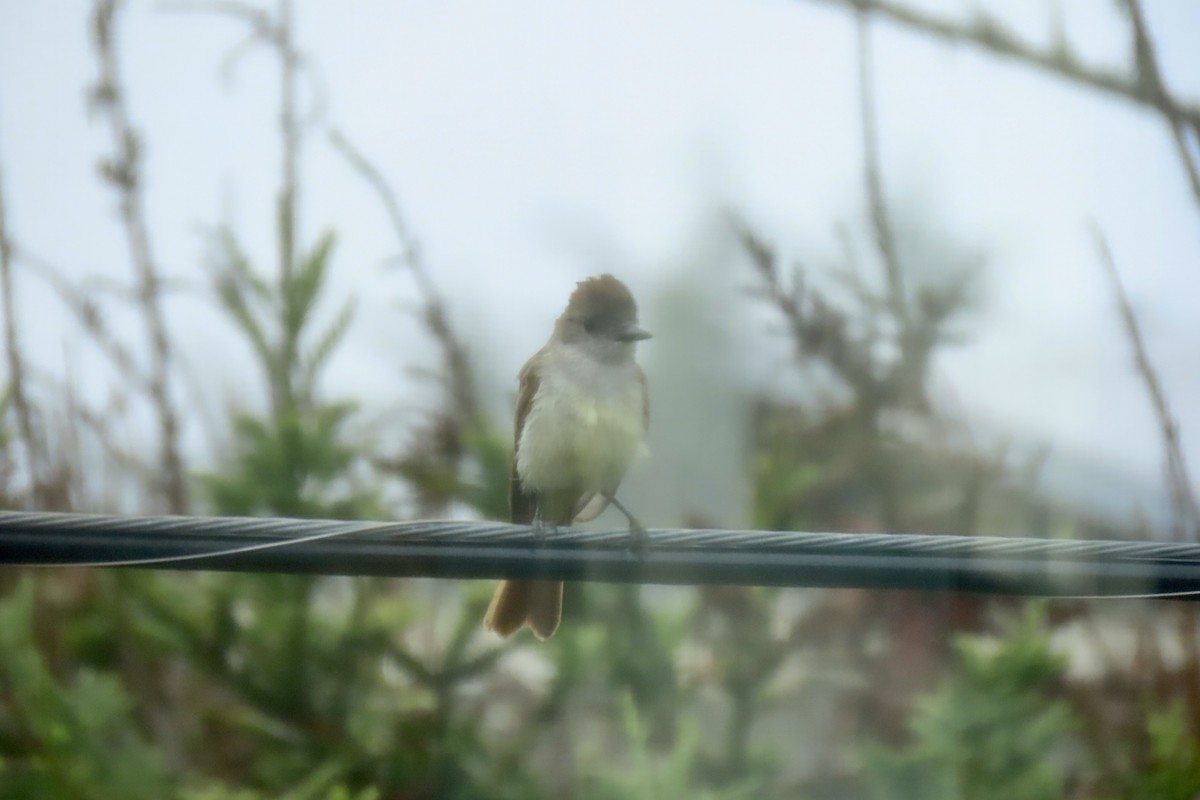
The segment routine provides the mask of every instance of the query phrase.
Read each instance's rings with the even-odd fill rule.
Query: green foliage
[[[277,403],[287,404],[289,398],[311,398],[315,393],[319,374],[343,336],[353,316],[354,301],[347,300],[327,327],[317,335],[314,343],[304,352],[305,333],[311,325],[314,312],[322,297],[335,240],[333,232],[326,232],[293,269],[283,271],[275,285],[260,276],[232,232],[223,227],[214,239],[217,247],[212,266],[217,297],[226,313],[247,338],[264,370]]]
[[[1179,701],[1166,710],[1149,715],[1147,722],[1151,760],[1150,764],[1138,773],[1127,796],[1131,798],[1153,798],[1157,800],[1194,800],[1200,793],[1200,741],[1188,730],[1187,717],[1184,704]]]
[[[398,635],[436,616],[435,604],[381,579],[302,579],[289,576],[143,574],[100,573],[85,579],[80,602],[54,599],[69,593],[68,575],[42,572],[26,578],[0,605],[0,798],[246,798],[365,798],[410,793],[457,798],[536,797],[540,790],[522,765],[502,765],[488,752],[482,727],[458,708],[461,685],[486,679],[503,649],[477,647],[476,634],[483,605],[467,607],[444,644],[414,654]],[[47,651],[61,668],[47,666]]]
[[[699,798],[703,800],[736,800],[762,796],[754,781],[749,780],[721,789],[708,788],[697,784],[699,753],[699,728],[694,719],[684,726],[671,751],[662,757],[654,753],[650,743],[650,734],[631,692],[622,695],[620,707],[622,727],[629,749],[630,764],[615,769],[611,759],[598,753],[582,755],[583,759],[593,763],[585,771],[585,796],[597,800],[660,800],[664,798]]]
[[[509,500],[508,496],[510,463],[512,448],[510,438],[482,420],[478,420],[469,426],[465,434],[464,443],[467,457],[475,466],[477,474],[473,481],[457,481],[453,494],[456,498],[469,504],[485,519],[509,519]]]
[[[912,743],[902,747],[867,746],[863,752],[864,766],[875,787],[875,796],[885,800],[960,800],[1055,800],[1062,797],[1068,772],[1067,746],[1079,723],[1067,702],[1054,696],[1062,674],[1065,660],[1051,651],[1042,609],[1034,605],[1010,634],[999,640],[969,635],[959,636],[955,642],[958,658],[953,671],[934,692],[918,700],[909,720]]]
[[[224,515],[248,515],[264,513],[295,517],[363,518],[380,515],[380,507],[373,492],[347,488],[348,474],[358,455],[358,450],[345,437],[344,428],[355,407],[348,403],[332,403],[302,412],[290,411],[265,419],[240,414],[235,420],[234,465],[222,474],[204,476],[202,480],[215,511]]]
[[[282,794],[275,792],[263,792],[247,789],[232,789],[221,784],[209,783],[199,787],[186,788],[179,793],[178,800],[379,800],[380,794],[376,788],[368,788],[355,792],[342,785],[331,785],[335,772],[327,767],[315,770],[314,774],[302,782],[301,785]]]
[[[465,603],[446,640],[412,651],[405,634],[436,615],[427,594],[385,580],[269,575],[205,575],[178,593],[157,575],[126,585],[140,634],[155,631],[164,658],[179,658],[197,668],[196,682],[213,703],[197,728],[209,745],[205,774],[220,777],[189,781],[184,800],[273,797],[351,800],[405,795],[460,798],[531,797],[539,792],[526,769],[489,758],[480,726],[457,712],[459,686],[487,674],[503,649],[476,647],[484,600]],[[354,307],[345,302],[331,323],[315,334],[313,319],[323,302],[335,239],[328,233],[270,281],[260,275],[230,231],[220,231],[213,271],[216,294],[230,319],[251,345],[270,396],[265,414],[235,414],[229,464],[201,479],[213,509],[220,514],[366,518],[383,515],[374,476],[364,469],[373,462],[372,443],[352,440],[349,431],[357,406],[320,397],[321,372],[345,335]],[[462,485],[456,470],[414,472],[403,477],[425,494],[465,499],[498,515],[507,504],[507,445],[481,424],[467,431],[465,448],[481,469],[477,484]],[[278,225],[283,253],[292,235],[289,203],[281,203]]]
[[[396,635],[434,611],[384,580],[267,576],[221,576],[209,587],[209,609],[198,618],[161,596],[156,610],[185,627],[191,653],[233,654],[208,663],[239,702],[210,722],[255,755],[238,791],[247,797],[274,796],[289,786],[288,798],[364,797],[414,791],[449,797],[482,797],[481,784],[499,789],[525,781],[519,770],[504,779],[479,776],[471,764],[485,764],[478,730],[453,717],[454,685],[491,666],[496,652],[468,653],[465,645],[478,628],[478,607],[463,616],[438,665],[412,654]],[[305,334],[321,298],[334,240],[328,233],[274,285],[258,277],[232,236],[223,234],[224,260],[217,270],[217,291],[227,312],[252,344],[272,395],[266,416],[237,415],[232,466],[203,480],[218,513],[358,518],[382,515],[375,490],[355,489],[354,470],[368,444],[349,439],[346,429],[356,407],[351,403],[319,400],[319,374],[347,329],[353,305],[346,303],[332,324],[311,340]],[[223,785],[202,785],[195,798],[222,797]],[[401,675],[400,684],[385,679],[384,666]]]
[[[157,593],[145,598],[158,619],[182,637],[182,651],[204,660],[211,676],[237,700],[206,721],[231,748],[219,760],[235,764],[240,751],[254,752],[231,796],[282,796],[298,798],[360,797],[368,787],[384,796],[412,792],[448,797],[530,796],[526,772],[514,768],[496,775],[484,754],[480,730],[452,714],[457,684],[488,670],[500,651],[469,652],[483,605],[466,607],[442,653],[414,655],[398,636],[434,609],[387,581],[286,576],[216,576],[206,582],[207,609]],[[347,303],[320,336],[306,336],[322,297],[334,240],[328,233],[273,284],[259,277],[232,236],[222,232],[222,259],[216,268],[216,290],[227,313],[251,343],[271,394],[268,414],[235,416],[232,465],[203,481],[218,513],[363,518],[382,514],[375,490],[355,489],[354,471],[370,444],[350,440],[346,430],[356,407],[351,403],[322,401],[318,396],[319,374],[347,329],[353,305]],[[479,502],[496,502],[508,480],[499,481],[495,443],[481,433],[485,486],[480,487]],[[226,784],[202,783],[192,791],[196,798],[222,797]]]
[[[172,785],[158,748],[141,733],[136,721],[134,704],[118,677],[78,665],[59,675],[52,671],[41,653],[33,631],[35,601],[33,580],[26,576],[0,604],[0,734],[0,798],[122,798],[156,800],[171,796]]]
[[[877,502],[873,480],[879,469],[879,459],[870,434],[850,412],[832,412],[816,418],[798,407],[760,409],[757,420],[754,486],[754,524],[764,530],[808,530],[836,524],[849,513],[868,513]]]
[[[375,492],[352,488],[352,466],[361,454],[361,445],[347,439],[345,428],[356,407],[351,402],[328,402],[317,399],[320,373],[345,333],[353,316],[353,301],[344,303],[333,321],[306,347],[306,335],[323,294],[335,237],[327,232],[292,269],[282,271],[275,285],[259,276],[234,236],[226,229],[218,234],[219,257],[213,267],[216,292],[224,310],[249,341],[263,371],[271,396],[271,411],[265,418],[245,413],[234,416],[233,465],[219,473],[201,478],[215,510],[220,514],[247,515],[265,513],[298,517],[362,518],[382,515]]]

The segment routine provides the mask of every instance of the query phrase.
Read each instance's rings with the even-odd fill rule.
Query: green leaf
[[[317,298],[323,286],[330,255],[336,240],[333,231],[326,231],[301,262],[298,269],[291,279],[283,288],[285,311],[283,318],[284,332],[288,340],[298,342],[301,333],[310,316]]]
[[[356,303],[353,298],[348,298],[333,321],[318,339],[306,357],[301,384],[307,393],[311,393],[315,390],[318,374],[324,367],[333,351],[343,338],[353,319]]]

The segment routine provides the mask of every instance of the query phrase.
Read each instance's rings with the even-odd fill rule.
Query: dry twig
[[[1149,34],[1139,0],[1122,0],[1122,4],[1130,18],[1135,66],[1135,78],[1152,101],[1170,128],[1179,158],[1187,174],[1194,199],[1200,205],[1200,172],[1188,141],[1188,122],[1178,102],[1168,90],[1163,79],[1155,50]],[[1190,123],[1193,136],[1200,140],[1200,123],[1192,119]]]
[[[1051,48],[1040,48],[1019,38],[997,20],[977,10],[971,21],[958,21],[944,18],[915,9],[893,0],[815,0],[822,3],[875,14],[903,26],[950,42],[971,44],[999,56],[1011,58],[1062,78],[1123,100],[1157,110],[1159,100],[1137,80],[1125,74],[1086,64],[1059,39]],[[1180,116],[1191,126],[1200,125],[1200,107],[1191,104],[1177,103]]]
[[[1133,30],[1135,65],[1134,75],[1085,63],[1070,47],[1062,35],[1054,36],[1050,47],[1043,47],[1027,42],[1009,30],[997,19],[977,9],[968,21],[953,20],[913,8],[893,0],[818,0],[862,14],[874,14],[905,27],[949,42],[970,44],[998,56],[1012,59],[1039,69],[1046,73],[1152,110],[1162,116],[1172,132],[1180,158],[1188,175],[1194,198],[1200,205],[1200,173],[1187,139],[1200,140],[1200,106],[1178,100],[1167,90],[1160,73],[1138,0],[1120,0],[1130,17]]]
[[[456,476],[464,450],[464,441],[470,428],[479,419],[479,407],[472,378],[467,347],[453,328],[445,301],[437,290],[421,255],[421,250],[404,217],[394,191],[377,168],[337,130],[330,133],[331,143],[374,190],[383,205],[401,248],[400,261],[412,275],[421,298],[417,315],[438,346],[441,357],[441,369],[438,373],[446,401],[419,435],[408,453],[399,458],[378,462],[384,469],[394,469],[409,478],[413,486],[426,495],[422,501],[425,513],[436,513],[446,500],[441,491],[424,491],[425,486],[449,487],[456,482],[448,480],[430,480],[430,472]]]
[[[466,346],[453,329],[444,299],[437,290],[422,257],[421,251],[404,218],[394,192],[377,168],[336,129],[330,135],[330,141],[379,196],[401,248],[401,260],[412,275],[422,299],[419,317],[440,347],[448,395],[458,417],[465,420],[475,418],[477,409]]]
[[[151,365],[145,379],[149,396],[158,417],[160,431],[159,454],[161,488],[167,509],[173,513],[184,513],[188,508],[188,490],[180,448],[180,418],[170,388],[172,349],[163,310],[160,273],[150,242],[141,176],[142,154],[141,141],[129,117],[126,95],[118,63],[115,26],[121,9],[121,0],[97,0],[93,12],[92,36],[100,72],[90,96],[91,104],[106,120],[114,141],[115,154],[101,162],[101,173],[118,194],[120,213],[136,275],[138,294],[150,342]]]
[[[879,156],[879,141],[873,78],[873,65],[868,16],[860,11],[856,18],[860,105],[863,147],[864,178],[872,230],[885,272],[888,301],[901,327],[901,340],[906,340],[909,323],[908,304],[903,275],[885,195]]]
[[[3,295],[5,351],[9,375],[8,391],[17,420],[17,427],[25,454],[32,498],[36,508],[48,509],[42,479],[42,449],[35,435],[32,413],[26,393],[24,364],[21,354],[16,317],[15,291],[13,284],[13,248],[8,227],[2,176],[0,170],[0,283]]]
[[[1200,506],[1194,493],[1180,442],[1178,425],[1170,411],[1161,382],[1148,354],[1137,318],[1123,285],[1107,240],[1099,229],[1093,225],[1092,231],[1100,261],[1111,281],[1125,330],[1133,348],[1136,368],[1151,400],[1164,445],[1166,465],[1166,476],[1174,513],[1176,539],[1196,540],[1200,529]]]

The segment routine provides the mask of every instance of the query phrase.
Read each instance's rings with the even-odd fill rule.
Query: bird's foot
[[[605,494],[611,504],[624,514],[629,524],[629,537],[627,547],[628,551],[639,557],[644,557],[650,548],[651,540],[646,528],[640,523],[634,515],[619,502],[614,494]]]
[[[650,549],[651,543],[651,539],[647,530],[634,518],[630,515],[629,537],[627,541],[627,550],[637,557],[644,558]]]
[[[539,546],[543,545],[548,537],[558,533],[558,525],[546,522],[538,516],[533,519],[532,526],[535,546]]]

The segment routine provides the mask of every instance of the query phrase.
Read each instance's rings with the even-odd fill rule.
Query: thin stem
[[[1122,0],[1122,4],[1130,17],[1135,61],[1136,77],[1169,127],[1178,155],[1187,175],[1194,200],[1200,206],[1200,171],[1188,143],[1188,124],[1176,101],[1167,89],[1161,73],[1155,48],[1150,38],[1140,0]],[[1197,121],[1191,123],[1193,130],[1197,130]]]
[[[102,174],[118,193],[120,214],[137,279],[137,292],[150,341],[151,366],[147,378],[148,392],[159,419],[160,435],[159,450],[162,490],[167,508],[172,513],[184,513],[188,506],[188,493],[179,445],[180,433],[179,417],[170,389],[172,350],[162,307],[160,272],[151,247],[141,178],[142,156],[141,141],[131,122],[126,105],[126,96],[116,54],[115,25],[122,7],[121,0],[97,0],[93,16],[93,39],[101,73],[92,94],[93,105],[106,119],[114,142],[115,154],[101,164]]]
[[[971,44],[998,56],[1009,58],[1036,67],[1047,73],[1123,100],[1154,109],[1158,108],[1157,99],[1140,83],[1126,75],[1082,63],[1074,52],[1059,43],[1047,48],[1041,48],[1018,37],[996,20],[977,10],[970,21],[956,21],[914,9],[893,0],[812,0],[825,4],[878,15],[901,26],[950,42]],[[1200,126],[1200,107],[1176,102],[1179,116],[1193,127]]]
[[[1000,21],[977,9],[968,21],[952,20],[909,7],[893,0],[814,0],[822,3],[841,7],[861,15],[875,14],[896,24],[948,42],[971,44],[999,57],[1011,59],[1035,67],[1044,73],[1150,109],[1162,116],[1169,128],[1196,202],[1200,206],[1200,168],[1188,140],[1200,141],[1200,107],[1178,100],[1167,89],[1162,79],[1138,0],[1120,0],[1132,20],[1137,68],[1133,75],[1084,63],[1061,35],[1050,37],[1053,43],[1048,47],[1032,44],[1008,30]]]
[[[909,327],[909,316],[903,276],[896,245],[894,232],[886,202],[879,156],[878,128],[873,78],[873,62],[868,17],[863,11],[856,15],[857,42],[864,167],[864,178],[874,239],[884,266],[888,290],[889,304],[900,326],[902,343],[907,339],[905,333]]]
[[[280,106],[279,124],[282,147],[282,183],[279,195],[279,279],[282,300],[286,306],[290,301],[296,264],[297,221],[299,185],[298,180],[298,161],[301,133],[296,114],[296,89],[297,59],[293,44],[293,8],[291,0],[280,0],[276,45],[281,63]],[[273,389],[276,415],[292,409],[295,401],[290,373],[277,375]],[[291,370],[297,361],[298,331],[291,331],[286,321],[292,315],[285,312],[280,370]]]
[[[1100,261],[1111,281],[1127,336],[1133,348],[1136,368],[1149,395],[1158,422],[1166,456],[1167,481],[1175,513],[1176,538],[1195,541],[1200,527],[1200,506],[1192,488],[1191,480],[1180,442],[1178,425],[1170,411],[1160,379],[1149,357],[1138,321],[1123,285],[1107,240],[1099,229],[1093,226],[1092,231]]]
[[[401,248],[403,261],[411,273],[423,301],[421,319],[442,350],[442,357],[450,399],[456,410],[456,417],[465,422],[477,417],[477,405],[470,373],[470,364],[466,347],[452,327],[445,302],[437,290],[421,255],[421,250],[406,221],[394,192],[378,169],[338,130],[330,134],[331,143],[366,181],[380,198]]]
[[[8,230],[7,217],[3,187],[3,173],[0,165],[0,289],[3,295],[5,350],[9,376],[9,391],[17,421],[18,430],[26,458],[34,507],[46,508],[46,495],[42,480],[42,459],[34,431],[31,412],[24,384],[25,371],[19,342],[12,271],[13,261],[13,249]]]

